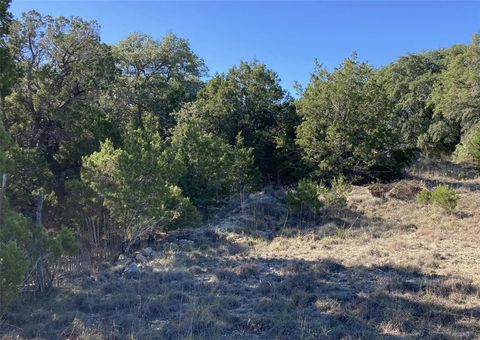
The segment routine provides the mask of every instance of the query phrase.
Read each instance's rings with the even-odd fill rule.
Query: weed
[[[442,208],[448,212],[453,211],[457,205],[458,200],[458,196],[454,189],[451,188],[447,185],[438,185],[431,193],[431,200],[432,204],[436,205]]]

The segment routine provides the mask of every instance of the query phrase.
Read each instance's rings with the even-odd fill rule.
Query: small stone
[[[121,254],[120,254],[118,258],[118,261],[123,262],[127,261],[126,260],[126,259],[125,255]]]
[[[140,253],[138,253],[135,257],[136,261],[137,261],[141,263],[146,262],[147,260],[147,258],[145,256]]]
[[[145,256],[147,257],[151,257],[153,253],[153,252],[152,248],[148,247],[147,247],[143,249],[142,249],[141,253]]]
[[[125,277],[130,278],[138,276],[139,272],[140,274],[140,269],[136,263],[132,263],[125,267],[124,273]]]

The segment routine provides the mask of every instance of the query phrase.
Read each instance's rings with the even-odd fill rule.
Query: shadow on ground
[[[423,181],[430,189],[440,184],[446,184],[454,188],[470,191],[476,191],[480,190],[480,183],[471,182],[479,177],[480,173],[478,167],[472,164],[464,163],[456,163],[444,160],[421,160],[414,165],[410,171],[408,178]]]
[[[480,338],[480,302],[479,287],[461,277],[428,275],[414,268],[383,266],[347,266],[331,259],[312,261],[279,258],[273,259],[252,257],[249,253],[249,239],[270,240],[278,236],[289,238],[307,232],[319,238],[337,234],[343,230],[363,228],[375,235],[397,228],[407,231],[416,229],[414,225],[392,225],[379,218],[371,218],[349,208],[337,208],[333,211],[326,210],[312,221],[299,221],[288,214],[281,193],[265,191],[248,197],[240,203],[235,202],[211,222],[216,228],[208,227],[171,233],[155,244],[160,256],[159,262],[150,264],[135,278],[125,278],[121,267],[113,266],[91,275],[72,278],[64,288],[54,290],[47,296],[34,298],[27,296],[18,298],[0,323],[0,338],[89,339],[339,339],[374,338],[471,339]],[[465,182],[452,180],[449,184],[465,186]]]
[[[141,339],[217,338],[234,339],[401,338],[405,337],[438,339],[451,338],[477,338],[480,334],[480,308],[469,306],[470,301],[478,301],[478,287],[453,277],[429,276],[408,268],[346,266],[331,260],[313,261],[253,258],[214,258],[203,256],[179,265],[175,269],[143,273],[136,279],[126,279],[107,270],[83,286],[58,290],[43,298],[30,302],[19,300],[12,308],[3,323],[3,333],[29,338],[36,337],[52,339],[94,338],[122,339],[131,336]]]

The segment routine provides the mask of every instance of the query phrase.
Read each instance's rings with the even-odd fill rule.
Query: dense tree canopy
[[[116,106],[115,114],[135,127],[143,129],[152,124],[162,135],[166,135],[168,129],[175,125],[171,113],[179,109],[182,105],[195,99],[195,95],[202,85],[201,78],[206,73],[206,67],[202,59],[197,56],[190,48],[187,40],[178,37],[170,33],[158,41],[145,34],[133,33],[113,47],[115,62],[120,72],[115,88]]]
[[[104,115],[98,108],[98,99],[100,92],[109,82],[113,74],[113,65],[108,46],[100,42],[97,24],[77,18],[54,18],[32,11],[23,15],[22,21],[12,24],[9,44],[21,74],[5,104],[6,110],[5,126],[14,137],[20,147],[33,149],[44,158],[55,178],[55,191],[61,197],[63,193],[63,184],[66,177],[72,175],[72,171],[78,171],[82,156],[90,153],[98,147],[98,142],[108,130]]]
[[[4,0],[0,2],[0,76],[0,111],[2,119],[4,118],[3,103],[5,96],[10,93],[16,70],[10,50],[7,43],[7,35],[9,34],[12,17],[8,11],[8,7],[10,3],[10,0]]]
[[[276,174],[273,168],[276,146],[275,137],[276,129],[280,122],[284,122],[284,116],[288,113],[285,103],[288,99],[280,84],[280,80],[275,72],[267,68],[265,64],[255,61],[251,62],[243,62],[232,68],[225,74],[218,74],[213,77],[198,94],[198,97],[194,104],[178,113],[180,121],[195,120],[206,130],[225,140],[228,144],[235,145],[238,134],[243,138],[246,146],[253,148],[255,163],[266,177]]]
[[[441,75],[433,94],[433,100],[435,104],[435,116],[439,119],[449,122],[452,131],[450,135],[451,144],[453,148],[465,134],[478,124],[480,117],[480,36],[476,34],[472,39],[471,44],[465,47],[458,47],[452,50],[450,54],[450,59],[445,71]]]
[[[183,175],[180,183],[185,192],[197,206],[205,208],[210,204],[214,204],[233,194],[249,190],[255,186],[257,177],[253,163],[252,149],[243,147],[243,140],[239,137],[234,145],[230,145],[212,134],[203,130],[196,121],[179,124],[172,133],[172,145],[176,153],[182,160],[186,166],[186,171]]]
[[[400,169],[403,158],[401,147],[394,121],[393,111],[386,94],[383,88],[375,75],[374,69],[366,63],[357,61],[355,56],[347,59],[337,68],[333,72],[329,72],[319,65],[302,97],[297,103],[297,110],[302,119],[297,131],[297,143],[301,146],[305,158],[316,165],[320,176],[334,176],[339,173],[351,176],[372,177],[390,175]]]
[[[433,122],[434,108],[431,98],[432,91],[436,81],[446,65],[446,51],[435,51],[425,53],[403,56],[383,69],[379,70],[379,77],[383,83],[389,99],[395,111],[395,116],[398,123],[397,127],[399,130],[402,143],[409,148],[427,148],[426,143],[429,139],[428,131],[430,126]]]

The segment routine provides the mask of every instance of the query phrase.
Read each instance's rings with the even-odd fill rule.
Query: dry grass
[[[348,198],[348,207],[326,211],[314,225],[281,216],[284,209],[276,207],[274,213],[270,213],[267,204],[254,208],[251,214],[243,207],[238,215],[231,214],[224,221],[213,226],[171,234],[156,247],[162,255],[150,263],[138,279],[125,279],[115,265],[90,277],[82,277],[71,281],[71,285],[26,305],[20,298],[7,315],[0,330],[4,338],[93,339],[216,339],[330,339],[385,338],[475,339],[480,337],[480,248],[478,243],[480,232],[480,180],[470,167],[447,163],[439,165],[421,163],[410,171],[411,179],[431,186],[445,182],[456,188],[459,194],[459,205],[451,215],[436,207],[401,201],[373,197],[366,187],[354,187]],[[262,216],[269,220],[263,224]]]

